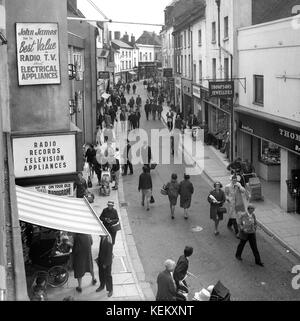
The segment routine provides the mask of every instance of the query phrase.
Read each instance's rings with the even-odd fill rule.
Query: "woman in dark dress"
[[[220,220],[223,220],[223,215],[222,213],[218,213],[218,209],[223,206],[226,200],[225,194],[223,190],[221,189],[223,185],[219,182],[215,182],[214,185],[214,190],[213,190],[209,193],[208,200],[209,204],[210,202],[210,219],[214,220],[215,226],[215,230],[214,235],[219,235],[218,227]]]
[[[173,173],[171,177],[171,181],[167,183],[166,188],[167,191],[170,204],[171,216],[172,219],[174,219],[174,217],[175,207],[177,203],[177,199],[179,194],[179,184],[177,181],[177,174]]]
[[[180,200],[180,207],[184,209],[184,218],[187,219],[188,219],[188,210],[190,207],[191,203],[192,195],[194,191],[193,185],[190,181],[190,176],[186,174],[184,174],[184,180],[180,182],[179,190]]]
[[[73,262],[74,276],[78,281],[78,287],[76,287],[77,292],[82,292],[81,283],[82,285],[82,278],[85,274],[87,272],[91,273],[92,277],[92,284],[95,285],[97,281],[94,276],[93,263],[91,248],[92,243],[92,239],[91,235],[76,233],[73,238],[74,242],[73,243],[72,256]]]

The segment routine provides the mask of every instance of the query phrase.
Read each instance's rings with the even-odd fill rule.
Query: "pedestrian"
[[[215,230],[214,235],[219,235],[218,227],[221,220],[223,220],[223,213],[220,212],[220,208],[222,207],[226,200],[225,194],[222,189],[223,185],[219,182],[215,182],[214,185],[214,190],[212,190],[209,194],[207,199],[210,204],[210,219],[214,221],[215,225]]]
[[[115,185],[111,188],[114,190],[118,190],[119,179],[119,175],[120,165],[119,161],[117,157],[113,157],[112,165],[111,170],[112,181],[116,182],[115,183]]]
[[[190,181],[190,176],[186,174],[184,174],[184,180],[180,182],[179,194],[180,196],[180,207],[184,209],[184,218],[187,219],[188,219],[188,209],[190,208],[192,196],[194,189],[193,185]]]
[[[143,82],[144,89],[146,90],[147,88],[147,82],[146,78]]]
[[[139,109],[137,108],[135,112],[136,118],[136,128],[139,128],[140,126],[140,121],[141,115]]]
[[[126,105],[126,101],[127,102],[125,97],[123,93],[122,92],[120,100],[121,104],[122,105]]]
[[[100,237],[99,253],[96,261],[97,261],[99,276],[100,286],[96,289],[96,293],[102,291],[105,287],[108,292],[107,296],[110,297],[113,295],[113,281],[111,271],[112,267],[113,255],[113,246],[111,238],[109,236],[105,235]]]
[[[151,148],[147,143],[148,142],[144,141],[143,145],[140,150],[141,154],[142,161],[143,165],[150,169],[150,166],[152,157]]]
[[[132,96],[129,101],[128,104],[131,109],[133,109],[135,102],[134,98],[132,97],[134,96]]]
[[[175,207],[177,203],[177,199],[179,194],[179,184],[177,181],[177,174],[173,173],[171,176],[171,181],[167,183],[166,188],[165,186],[169,200],[171,213],[171,218],[174,219],[174,217]]]
[[[167,125],[170,132],[173,128],[173,120],[174,114],[171,110],[170,108],[166,115],[167,121]]]
[[[128,96],[129,95],[131,86],[130,86],[129,82],[126,86],[127,92]]]
[[[178,130],[182,131],[183,127],[183,122],[179,114],[178,113],[175,119],[175,123],[174,125],[175,129],[179,129]]]
[[[140,107],[142,104],[142,100],[139,94],[138,97],[136,99],[136,103],[137,107]]]
[[[141,205],[144,206],[145,204],[145,199],[146,201],[146,208],[148,212],[149,210],[149,204],[150,198],[152,194],[152,179],[151,177],[149,168],[145,166],[143,166],[143,173],[140,174],[139,179],[138,189],[139,193],[141,190],[142,194],[142,198]]]
[[[88,144],[88,148],[85,154],[85,157],[87,162],[89,166],[89,177],[92,178],[93,178],[94,171],[93,160],[96,155],[96,150],[95,150],[93,145],[92,144]]]
[[[126,130],[126,113],[123,107],[120,114],[121,132],[122,130],[123,134]]]
[[[103,210],[100,216],[100,219],[103,223],[105,227],[110,234],[112,238],[112,243],[114,246],[115,242],[116,234],[117,233],[112,226],[118,223],[119,223],[119,219],[117,211],[114,208],[114,202],[112,201],[108,201],[107,206],[107,208],[103,209]]]
[[[127,138],[127,144],[124,157],[124,170],[122,176],[126,176],[127,174],[128,166],[130,171],[129,175],[133,175],[133,167],[131,161],[132,157],[131,152],[131,146],[129,141]]]
[[[134,96],[136,92],[136,85],[137,84],[133,83],[132,87],[133,91]]]
[[[161,116],[163,109],[162,104],[159,104],[157,108],[158,116],[158,120],[161,120]]]
[[[76,197],[78,198],[82,198],[87,195],[87,185],[86,181],[83,177],[83,176],[82,172],[78,172],[76,181],[75,181],[74,185],[74,189],[76,189]]]
[[[112,107],[114,106],[110,106],[109,113],[109,114],[111,118],[111,123],[114,128],[114,123],[116,119],[116,113],[114,108]]]
[[[245,194],[245,190],[242,186],[239,182],[238,182],[236,174],[231,177],[231,182],[225,186],[225,194],[228,207],[228,210],[227,210],[229,218],[227,225],[227,227],[231,230],[233,225],[237,239],[238,237],[238,231],[239,233],[237,222],[237,213],[240,211],[245,211],[244,201],[243,198],[243,194]]]
[[[110,126],[112,123],[111,117],[107,111],[104,115],[105,125],[106,128],[110,128]]]
[[[193,247],[187,246],[186,246],[184,250],[184,254],[180,256],[175,267],[173,275],[177,289],[177,291],[182,287],[188,288],[185,279],[188,273],[189,263],[189,259],[188,259],[193,253]]]
[[[157,107],[154,101],[153,101],[151,106],[152,116],[152,117],[155,122],[156,118],[156,115]]]
[[[147,121],[149,120],[149,113],[151,112],[150,109],[150,104],[148,99],[147,98],[146,103],[144,107],[145,112]]]
[[[92,277],[92,284],[95,285],[97,281],[94,276],[93,263],[91,248],[93,241],[91,235],[83,234],[79,233],[75,233],[73,237],[72,259],[73,261],[74,276],[78,282],[78,287],[76,287],[76,291],[80,293],[82,292],[82,278],[86,272],[90,273]]]
[[[257,222],[255,214],[254,215],[255,208],[252,204],[248,204],[247,211],[240,215],[238,222],[239,227],[240,231],[239,234],[240,242],[237,248],[236,254],[236,258],[241,261],[243,257],[241,257],[245,244],[249,241],[251,249],[255,258],[255,264],[261,266],[265,266],[261,261],[260,255],[257,246],[256,236]]]
[[[101,111],[100,111],[98,115],[98,124],[102,130],[103,126],[104,116]]]
[[[157,278],[157,286],[158,288],[156,297],[156,301],[176,301],[176,290],[175,283],[173,278],[172,273],[174,270],[175,266],[175,262],[169,259],[164,262],[165,270],[161,272],[160,272]]]

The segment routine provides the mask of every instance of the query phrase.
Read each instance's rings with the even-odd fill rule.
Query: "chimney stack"
[[[135,35],[134,37],[132,33],[131,38],[131,44],[133,45],[135,42]]]
[[[114,34],[114,39],[119,40],[120,40],[120,35],[121,35],[120,31],[115,31]]]
[[[126,31],[123,37],[124,42],[127,43],[129,42],[129,35],[127,33]]]

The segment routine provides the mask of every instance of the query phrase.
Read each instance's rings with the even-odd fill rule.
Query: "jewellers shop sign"
[[[18,79],[19,85],[32,85],[55,84],[60,84],[60,73],[59,50],[58,23],[16,23],[17,60],[18,66]]]
[[[265,119],[259,118],[247,114],[239,114],[239,126],[240,130],[247,133],[261,138],[272,142],[278,145],[295,153],[300,154],[300,132],[299,128],[289,127],[286,125],[273,122],[269,121]]]
[[[19,178],[56,175],[76,172],[76,153],[75,135],[40,136],[32,137],[13,137],[13,148],[15,177]]]
[[[209,82],[209,95],[210,97],[229,98],[233,98],[234,96],[234,82],[232,81],[217,81],[215,82]]]

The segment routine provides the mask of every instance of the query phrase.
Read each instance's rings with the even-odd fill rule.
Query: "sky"
[[[164,24],[164,8],[171,3],[171,0],[92,0],[102,12],[110,19],[114,21],[134,22],[138,22],[160,24]],[[160,27],[141,25],[133,25],[114,23],[109,23],[109,30],[116,31],[121,31],[121,38],[126,31],[129,35],[133,34],[137,38],[141,35],[144,30],[150,31],[154,31],[158,34],[162,28]],[[87,18],[100,20],[104,18],[91,6],[87,0],[77,0],[79,9]]]

